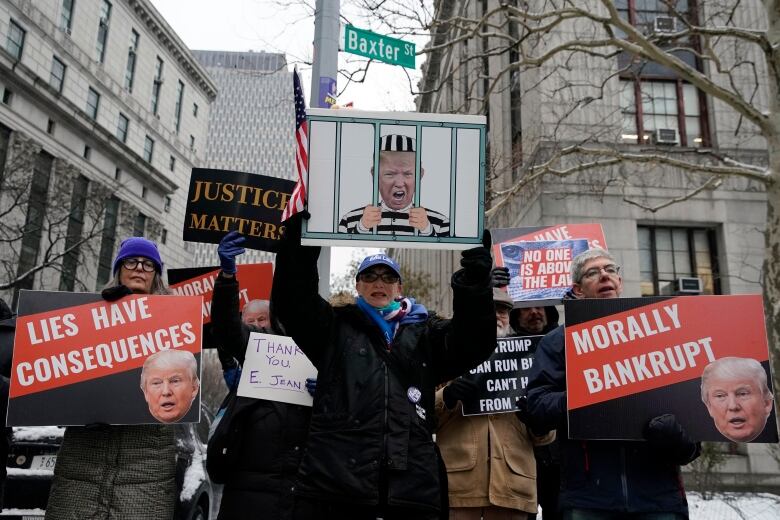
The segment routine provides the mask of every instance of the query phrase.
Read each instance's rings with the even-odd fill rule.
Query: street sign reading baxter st
[[[392,64],[415,69],[415,44],[391,37],[386,36],[345,24],[341,41],[343,51]]]

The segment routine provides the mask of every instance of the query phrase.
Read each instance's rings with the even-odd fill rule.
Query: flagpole
[[[340,0],[316,0],[315,11],[314,51],[312,69],[312,80],[310,92],[310,107],[329,108],[335,98],[338,63],[338,42],[340,29],[339,22]],[[322,247],[318,262],[319,282],[319,293],[323,298],[328,299],[330,295],[330,262],[331,254],[330,247]]]

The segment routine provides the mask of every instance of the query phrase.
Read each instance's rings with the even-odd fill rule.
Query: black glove
[[[491,272],[491,287],[504,287],[510,284],[510,275],[508,267],[494,267]]]
[[[527,395],[522,395],[516,398],[516,406],[517,410],[515,413],[519,421],[527,425],[531,424],[530,423],[530,418],[527,407],[528,407]]]
[[[653,418],[646,424],[643,430],[643,436],[650,444],[666,457],[678,464],[686,464],[697,458],[700,452],[700,444],[690,438],[673,414],[665,414]]]
[[[488,281],[490,277],[493,264],[491,255],[489,249],[482,247],[476,247],[462,252],[461,265],[464,268],[463,275],[467,283],[475,284]]]
[[[116,286],[106,288],[101,291],[101,295],[103,299],[109,302],[113,302],[122,298],[123,297],[133,294],[131,290],[124,285],[121,284]]]
[[[303,220],[308,220],[312,215],[306,210],[302,210],[289,218],[289,219],[283,222],[284,230],[282,240],[287,243],[300,244]]]
[[[453,409],[456,405],[458,401],[462,401],[471,397],[478,392],[478,385],[473,381],[462,377],[457,379],[456,379],[443,389],[442,395],[445,406],[449,409]]]

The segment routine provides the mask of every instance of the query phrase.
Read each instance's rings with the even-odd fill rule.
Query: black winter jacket
[[[278,252],[272,295],[272,309],[298,345],[318,369],[318,381],[307,448],[300,470],[298,494],[321,500],[376,505],[386,501],[389,505],[436,511],[440,506],[440,488],[436,454],[432,435],[435,430],[435,386],[456,377],[488,357],[495,348],[495,316],[489,277],[472,284],[463,269],[453,275],[454,313],[451,321],[430,317],[427,321],[399,326],[389,351],[378,327],[355,305],[333,308],[317,294],[318,274],[316,264],[319,248],[287,245]],[[415,405],[415,389],[422,393]]]
[[[560,510],[576,508],[609,510],[615,512],[665,512],[688,515],[687,502],[678,465],[689,463],[698,456],[698,449],[681,459],[675,460],[668,451],[662,452],[642,441],[589,441],[569,439],[567,433],[564,334],[564,327],[560,326],[544,337],[538,346],[528,385],[528,410],[534,429],[540,431],[557,428],[557,437],[560,443],[561,470]]]
[[[256,402],[238,417],[241,423],[238,429],[241,436],[237,439],[239,465],[235,468],[225,485],[219,515],[219,520],[253,518],[259,514],[265,518],[284,519],[290,518],[293,510],[291,491],[305,445],[311,411],[309,407],[264,400],[238,397]],[[220,272],[215,283],[212,304],[212,326],[219,348],[225,350],[243,364],[249,334],[254,330],[241,322],[239,308],[239,286],[236,278],[224,278]]]

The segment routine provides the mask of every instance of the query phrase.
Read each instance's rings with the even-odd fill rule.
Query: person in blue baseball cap
[[[356,303],[335,307],[317,294],[319,248],[300,245],[300,225],[305,213],[290,218],[277,255],[271,301],[272,310],[300,349],[319,371],[308,438],[296,479],[294,518],[374,520],[378,519],[430,520],[447,517],[447,475],[432,436],[436,430],[435,388],[482,362],[495,350],[496,322],[492,293],[492,259],[488,246],[475,248],[462,252],[461,267],[452,277],[453,305],[452,319],[439,318],[404,292],[401,268],[395,260],[384,254],[370,255],[362,260],[355,273]]]

